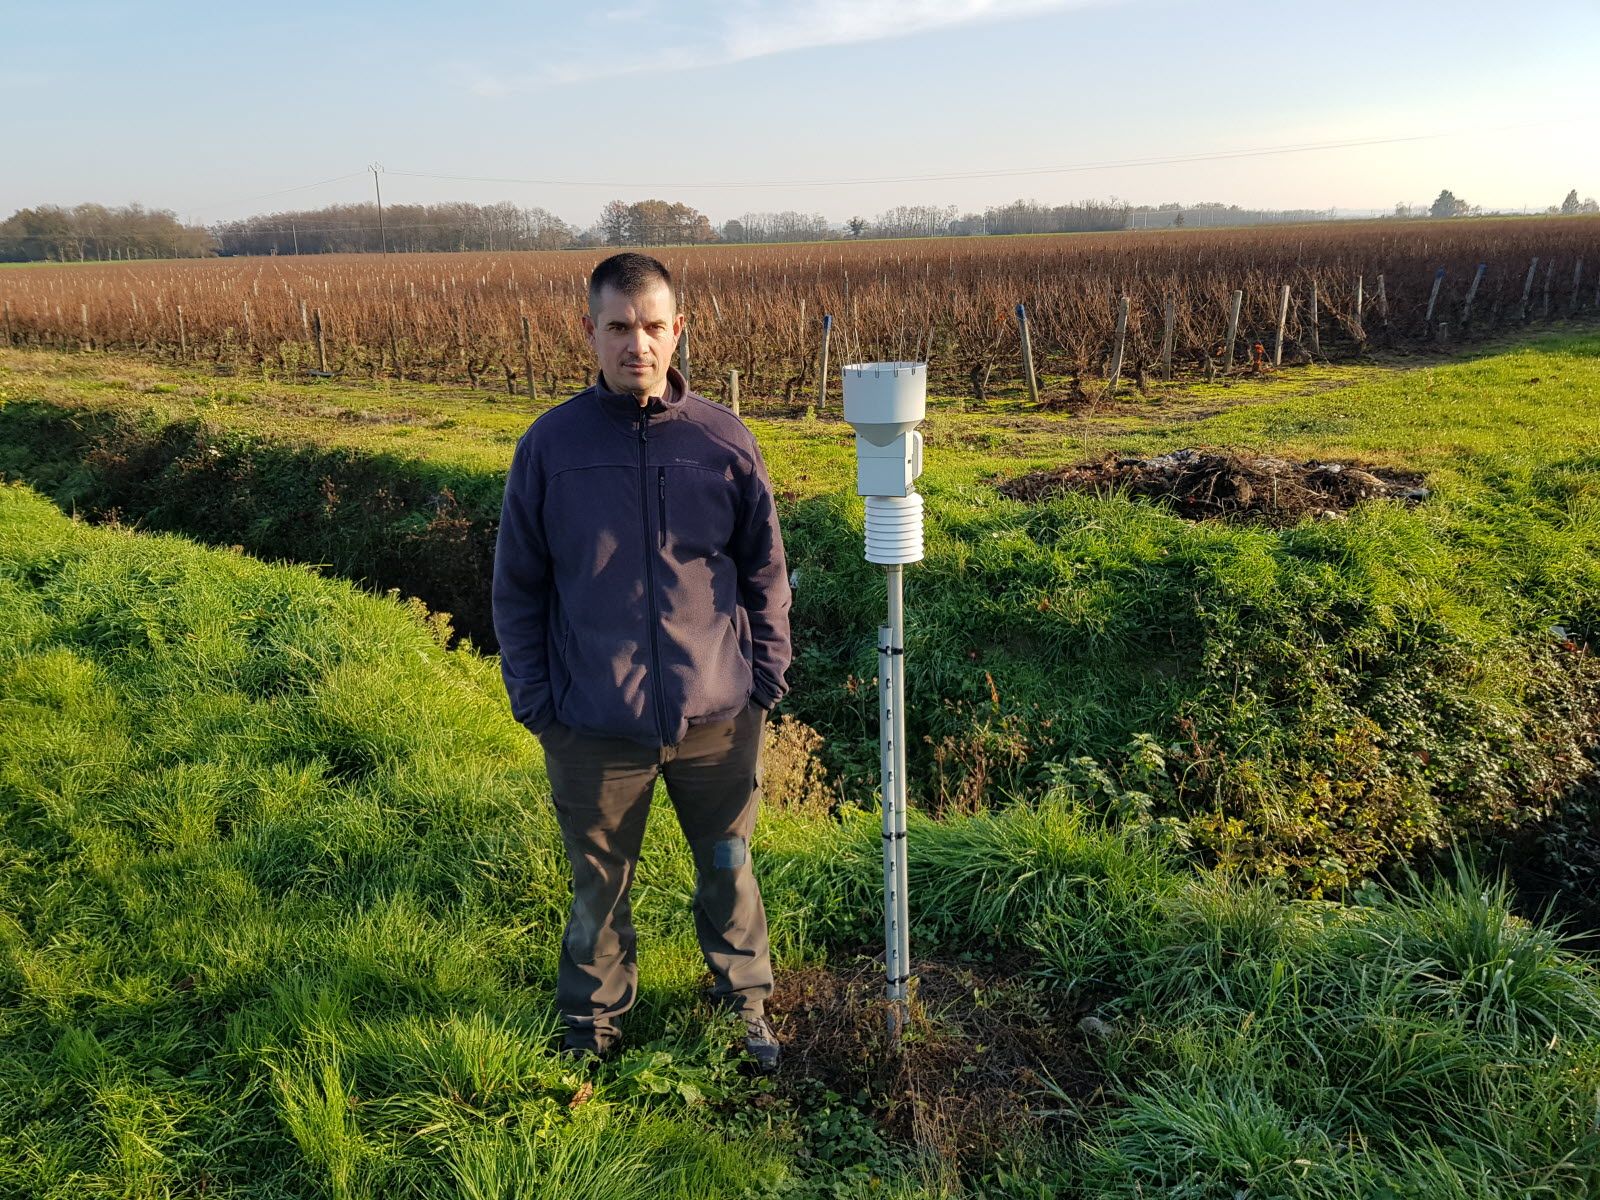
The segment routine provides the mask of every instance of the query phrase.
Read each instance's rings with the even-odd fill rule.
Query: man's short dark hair
[[[669,271],[660,261],[651,256],[634,252],[623,252],[607,258],[594,268],[589,281],[588,298],[591,311],[596,310],[599,293],[608,286],[626,297],[636,297],[658,284],[665,285],[673,297],[675,307],[676,297]]]

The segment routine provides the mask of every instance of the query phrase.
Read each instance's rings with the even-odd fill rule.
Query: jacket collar
[[[674,419],[683,413],[688,389],[686,381],[676,367],[669,366],[666,375],[666,385],[663,396],[651,398],[647,405],[641,406],[635,396],[614,391],[608,385],[602,372],[597,372],[592,389],[603,409],[610,415],[631,423],[637,420],[641,412],[648,413],[652,421]]]

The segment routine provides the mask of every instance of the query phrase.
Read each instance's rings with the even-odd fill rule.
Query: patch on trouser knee
[[[733,837],[718,841],[713,848],[713,868],[718,869],[736,869],[745,865],[748,857],[747,841],[743,838]]]

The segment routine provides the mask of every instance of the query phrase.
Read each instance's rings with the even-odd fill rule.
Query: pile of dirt
[[[1341,517],[1361,501],[1381,498],[1415,504],[1430,495],[1420,474],[1354,463],[1300,462],[1223,450],[1182,449],[1153,458],[1108,456],[1102,460],[1036,472],[1000,483],[1000,494],[1026,502],[1038,502],[1071,491],[1099,494],[1122,492],[1135,497],[1168,502],[1180,515],[1194,519],[1221,518],[1287,526],[1306,518],[1325,519]]]
[[[1088,1052],[1087,1039],[1101,1029],[1091,1017],[1080,1025],[1084,1012],[1062,1003],[1061,994],[1019,975],[957,963],[928,961],[916,963],[910,1025],[898,1053],[888,1046],[882,962],[864,958],[849,967],[809,968],[781,974],[767,1010],[785,1047],[780,1092],[814,1079],[842,1097],[863,1097],[881,1126],[892,1136],[956,1162],[988,1159],[1033,1135],[1062,1133],[1077,1106],[1099,1100],[1101,1081]]]

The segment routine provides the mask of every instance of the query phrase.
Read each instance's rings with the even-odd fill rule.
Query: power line
[[[245,203],[255,200],[306,190],[356,178],[367,173],[363,170],[340,176],[244,197],[197,206],[187,206],[185,211],[189,213]]]

